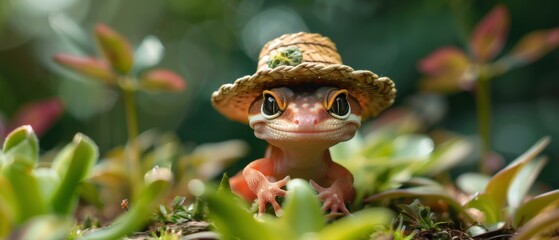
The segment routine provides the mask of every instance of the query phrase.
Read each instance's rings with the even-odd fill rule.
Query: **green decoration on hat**
[[[286,48],[279,51],[279,52],[272,56],[270,58],[267,62],[268,67],[273,69],[281,65],[290,66],[295,66],[301,63],[302,61],[302,55],[301,51],[298,47],[292,46],[287,48]]]

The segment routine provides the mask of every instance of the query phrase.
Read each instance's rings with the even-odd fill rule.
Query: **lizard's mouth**
[[[264,123],[254,124],[255,135],[259,138],[266,140],[291,141],[311,140],[322,141],[344,141],[349,139],[352,137],[359,126],[354,123],[347,123],[341,126],[332,127],[312,128],[281,127],[274,125]]]

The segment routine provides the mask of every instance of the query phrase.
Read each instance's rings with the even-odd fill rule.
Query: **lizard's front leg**
[[[258,209],[259,214],[265,213],[266,204],[270,203],[272,206],[276,215],[278,216],[282,214],[282,210],[279,204],[276,199],[276,197],[283,197],[286,195],[286,191],[281,188],[286,185],[289,180],[289,176],[287,176],[283,179],[279,181],[272,182],[261,172],[248,166],[243,170],[243,174],[250,190],[257,196],[256,200],[258,204]]]

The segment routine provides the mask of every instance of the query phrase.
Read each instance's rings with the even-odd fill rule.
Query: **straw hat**
[[[250,105],[257,97],[261,95],[263,90],[283,86],[292,86],[308,84],[334,86],[347,89],[350,95],[357,99],[362,107],[362,118],[364,119],[370,116],[375,116],[393,103],[396,93],[395,85],[392,80],[387,77],[380,77],[371,71],[361,70],[355,70],[348,66],[342,64],[341,58],[334,44],[329,38],[316,34],[302,32],[293,34],[285,34],[265,44],[260,53],[256,74],[241,77],[231,84],[225,84],[212,94],[212,104],[218,111],[230,119],[244,123],[248,123],[248,110]]]

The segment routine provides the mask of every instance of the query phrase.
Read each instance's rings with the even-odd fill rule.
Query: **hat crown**
[[[269,60],[286,49],[296,47],[302,52],[302,63],[311,63],[329,65],[338,64],[342,64],[341,56],[340,56],[334,43],[330,39],[319,34],[300,32],[301,33],[289,34],[285,34],[277,38],[270,41],[263,46],[259,56],[257,71],[268,69],[271,69],[268,65],[268,60]]]

